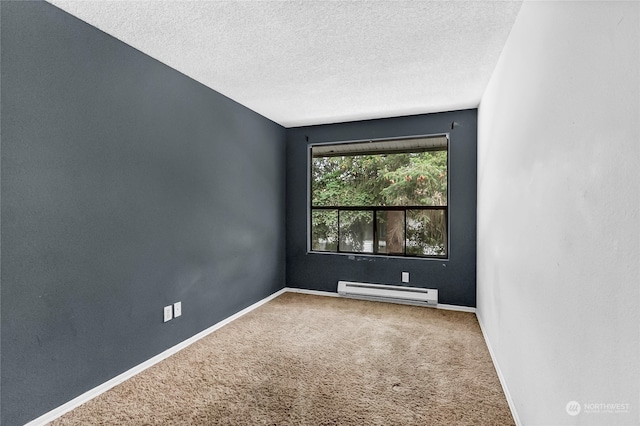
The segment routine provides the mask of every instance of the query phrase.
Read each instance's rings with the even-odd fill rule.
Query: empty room
[[[341,425],[640,425],[640,3],[635,1],[216,1],[0,0],[0,425],[11,426],[112,424]]]

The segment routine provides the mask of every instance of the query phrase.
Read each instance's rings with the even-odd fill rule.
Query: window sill
[[[372,254],[364,253],[347,253],[337,252],[319,251],[307,250],[306,254],[321,255],[348,256],[350,260],[355,260],[358,258],[365,258],[368,260],[373,260],[378,259],[382,260],[391,259],[413,260],[422,261],[427,261],[448,262],[450,257],[429,257],[413,256],[391,255]]]

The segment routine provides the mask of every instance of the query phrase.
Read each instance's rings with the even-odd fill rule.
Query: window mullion
[[[338,253],[341,252],[340,245],[341,239],[341,235],[340,216],[340,211],[338,208],[337,213],[337,235],[338,239],[336,249]]]
[[[407,229],[407,209],[404,209],[403,212],[404,220],[403,224],[404,228],[404,238],[403,253],[406,257],[407,251],[408,240]]]
[[[373,217],[373,254],[378,254],[379,236],[377,230],[377,209],[374,208],[372,211]]]

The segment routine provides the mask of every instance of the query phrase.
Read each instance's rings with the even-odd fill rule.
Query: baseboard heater
[[[343,296],[362,299],[423,306],[436,306],[438,303],[438,290],[434,289],[430,289],[365,283],[342,281],[338,281],[338,293]]]

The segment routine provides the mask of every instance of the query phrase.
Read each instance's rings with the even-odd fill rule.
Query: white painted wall
[[[479,108],[478,189],[478,297],[477,312],[522,425],[640,424],[640,113],[639,2],[602,2],[525,2],[518,17]],[[629,403],[628,413],[587,413],[584,404]],[[575,416],[568,415],[565,406],[571,400],[580,402],[582,412]]]

